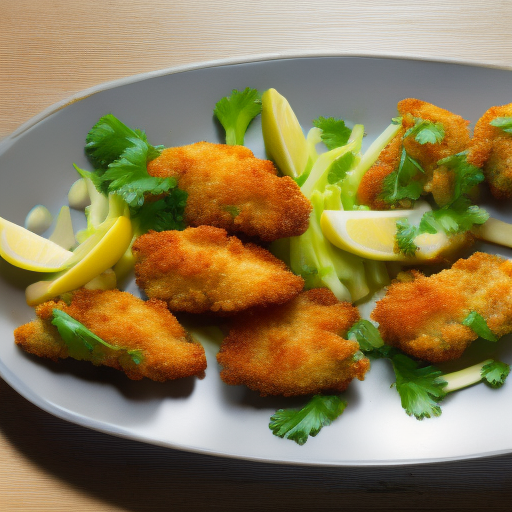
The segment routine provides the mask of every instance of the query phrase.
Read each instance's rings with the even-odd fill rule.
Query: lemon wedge
[[[262,110],[261,114],[262,130],[266,152],[282,173],[293,178],[297,178],[305,171],[308,164],[308,143],[296,116],[287,100],[275,90],[271,88],[264,92],[262,96]]]
[[[409,262],[434,260],[454,250],[464,241],[462,237],[448,237],[445,233],[439,232],[435,234],[424,233],[416,237],[414,241],[418,248],[414,257],[406,256],[395,251],[396,221],[407,218],[411,224],[417,224],[426,210],[424,206],[412,210],[368,211],[357,210],[353,211],[325,210],[322,214],[321,221],[322,232],[333,245],[357,255],[371,260],[392,261],[405,261]]]
[[[26,299],[29,306],[34,306],[64,293],[80,288],[111,267],[121,258],[129,246],[133,236],[131,223],[129,217],[122,216],[106,220],[97,234],[92,236],[77,248],[71,261],[75,265],[60,274],[54,281],[39,281],[26,288]]]
[[[20,268],[32,271],[43,272],[54,272],[62,270],[68,266],[73,253],[63,248],[57,244],[22,227],[4,219],[0,218],[0,256],[13,265]]]

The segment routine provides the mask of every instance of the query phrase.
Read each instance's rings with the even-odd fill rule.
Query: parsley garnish
[[[486,340],[495,342],[499,340],[498,339],[488,326],[486,321],[479,313],[475,311],[471,311],[462,322],[463,325],[468,326],[472,330],[480,337]]]
[[[343,146],[347,144],[351,134],[351,129],[346,126],[343,120],[332,117],[327,118],[323,117],[320,117],[312,122],[314,126],[322,130],[321,138],[325,145],[330,150]]]
[[[404,148],[402,151],[398,169],[386,176],[383,182],[383,187],[381,196],[384,201],[391,204],[404,199],[408,199],[415,200],[419,198],[423,189],[423,183],[419,180],[415,179],[420,173],[424,173],[424,170],[416,160],[409,156]]]
[[[348,152],[343,155],[335,160],[332,164],[329,169],[327,178],[328,184],[335,184],[344,179],[348,171],[350,171],[353,167],[355,156],[353,152]]]
[[[481,169],[467,162],[467,157],[468,151],[464,151],[437,161],[437,166],[444,166],[454,171],[455,177],[455,182],[452,201],[456,200],[461,196],[468,193],[473,187],[484,181],[484,175]]]
[[[242,91],[234,89],[231,95],[223,98],[216,103],[214,110],[214,114],[225,129],[226,133],[226,144],[231,145],[243,145],[246,131],[250,123],[262,110],[261,96],[257,90],[248,87]]]
[[[301,410],[291,409],[280,409],[270,419],[269,427],[276,436],[292,440],[301,445],[306,443],[309,436],[313,437],[317,435],[323,427],[329,425],[342,414],[347,404],[337,396],[333,396],[315,395]]]
[[[110,164],[116,160],[130,147],[134,144],[133,140],[139,140],[145,143],[148,147],[146,154],[148,161],[154,159],[159,156],[164,146],[153,146],[148,143],[147,138],[144,132],[138,129],[133,130],[127,126],[114,116],[111,113],[102,117],[93,127],[89,132],[86,138],[86,142],[85,151],[96,170],[106,170]]]
[[[512,117],[497,117],[490,122],[491,125],[499,128],[503,131],[507,133],[512,133]]]
[[[443,125],[439,122],[435,123],[429,120],[425,120],[420,118],[415,118],[415,125],[407,130],[404,135],[404,138],[414,135],[415,140],[422,145],[427,143],[434,144],[441,142],[444,138],[445,132]]]
[[[134,364],[140,364],[144,359],[142,351],[137,349],[131,350],[109,344],[96,335],[75,319],[60,309],[55,308],[52,312],[53,314],[52,324],[56,326],[60,335],[66,344],[70,356],[79,360],[90,360],[95,358],[94,349],[100,347],[104,347],[111,350],[118,351],[121,355],[126,353]],[[101,351],[98,355],[101,357]]]
[[[510,372],[510,365],[506,364],[499,361],[493,361],[483,366],[481,373],[482,379],[489,385],[493,388],[498,388],[502,386]]]

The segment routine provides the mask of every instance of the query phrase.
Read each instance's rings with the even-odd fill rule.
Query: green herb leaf
[[[355,323],[348,332],[347,336],[349,340],[355,338],[359,344],[361,349],[365,353],[370,353],[376,349],[382,347],[384,343],[377,328],[368,320],[362,319]]]
[[[52,312],[53,314],[52,324],[56,326],[60,335],[66,344],[70,356],[79,360],[93,360],[97,354],[93,353],[95,349],[99,348],[101,357],[101,351],[105,348],[111,350],[118,351],[121,355],[126,353],[135,364],[139,364],[145,359],[141,349],[130,350],[112,345],[106,342],[96,335],[75,319],[60,309],[55,308]]]
[[[446,396],[446,392],[442,388],[446,386],[446,382],[442,378],[441,371],[433,366],[420,367],[418,363],[403,354],[397,354],[391,358],[396,377],[396,388],[401,398],[401,402],[402,406],[408,415],[413,416],[420,420],[426,418],[441,415],[441,409],[438,403]]]
[[[247,87],[245,90],[241,91],[234,89],[231,95],[223,98],[216,103],[214,110],[214,114],[225,129],[226,133],[226,143],[229,145],[243,145],[246,131],[250,123],[261,111],[262,107],[261,100],[261,96],[258,91]]]
[[[414,242],[414,239],[418,236],[419,230],[417,227],[410,225],[409,220],[407,219],[397,220],[396,225],[397,231],[395,236],[396,240],[397,246],[400,252],[407,256],[414,256],[418,248]]]
[[[497,117],[490,122],[491,125],[496,127],[501,128],[501,130],[507,133],[512,133],[512,117]]]
[[[100,119],[89,132],[86,138],[86,142],[85,151],[96,170],[106,170],[110,164],[119,158],[132,144],[134,139],[142,141],[147,145],[148,149],[146,155],[148,161],[158,157],[164,146],[153,146],[148,143],[147,138],[144,132],[139,130],[133,130],[127,126],[114,116],[109,114]]]
[[[473,187],[484,181],[484,175],[481,169],[467,162],[467,157],[468,151],[464,151],[459,153],[437,161],[437,165],[446,167],[453,170],[455,173],[455,183],[452,202],[456,200],[464,194],[468,193]]]
[[[445,132],[443,125],[439,122],[435,123],[429,120],[425,120],[420,118],[415,118],[415,125],[407,130],[403,138],[414,135],[417,142],[422,145],[427,143],[434,144],[441,142],[444,138]]]
[[[496,342],[498,339],[488,326],[484,318],[480,314],[475,311],[471,311],[462,322],[463,325],[468,326],[472,330],[480,337],[490,341]]]
[[[280,409],[271,417],[269,427],[276,436],[292,440],[301,445],[305,444],[310,436],[315,437],[324,426],[328,426],[337,418],[342,414],[347,404],[337,396],[331,396],[315,395],[301,410],[289,409]]]
[[[323,117],[320,117],[312,122],[314,126],[322,130],[321,138],[325,145],[330,150],[343,146],[347,144],[351,134],[351,129],[346,126],[343,120],[332,117],[327,118]]]
[[[186,204],[188,193],[178,188],[169,191],[165,197],[156,201],[146,201],[131,218],[137,223],[137,234],[143,234],[150,230],[158,231],[175,230],[181,230],[185,229],[186,225],[184,221],[184,211]]]
[[[348,171],[352,169],[355,160],[355,156],[353,152],[348,152],[343,155],[335,160],[332,164],[329,169],[327,178],[328,184],[335,184],[344,179]]]
[[[493,361],[482,367],[481,374],[483,380],[489,385],[493,388],[498,388],[502,386],[510,372],[510,365],[503,363],[499,361]]]
[[[415,178],[421,173],[424,173],[424,171],[419,163],[408,155],[403,148],[398,169],[386,176],[383,182],[383,190],[381,196],[383,200],[391,204],[404,199],[408,199],[415,200],[419,198],[423,190],[423,185],[421,181]]]

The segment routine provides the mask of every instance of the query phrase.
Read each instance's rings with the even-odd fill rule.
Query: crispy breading
[[[494,334],[499,337],[512,331],[512,261],[496,256],[484,253],[476,253],[467,259],[460,259],[451,268],[429,277],[415,270],[402,274],[401,279],[392,283],[383,299],[378,301],[371,317],[379,323],[379,330],[385,342],[402,350],[407,353],[420,359],[432,362],[441,362],[458,358],[477,336],[474,331],[461,323],[471,311],[475,311],[483,317]]]
[[[202,376],[206,367],[206,359],[203,347],[192,339],[169,311],[165,302],[152,299],[146,302],[129,293],[116,290],[104,291],[82,289],[74,292],[70,306],[62,301],[50,301],[40,305],[36,309],[37,319],[17,328],[14,333],[16,344],[27,352],[56,361],[71,356],[67,346],[52,322],[54,308],[60,309],[84,325],[103,340],[111,345],[131,350],[142,350],[142,362],[137,364],[123,351],[111,349],[102,345],[97,345],[86,359],[97,365],[107,366],[123,371],[130,379],[138,380],[144,377],[161,382],[168,380],[191,376]]]
[[[487,110],[481,118],[476,123],[467,162],[482,168],[493,195],[499,199],[507,199],[512,198],[512,134],[506,132],[498,127],[493,126],[489,123],[498,117],[512,117],[512,103],[501,106],[494,106]]]
[[[165,149],[159,157],[148,164],[148,173],[153,176],[177,178],[179,187],[188,193],[185,215],[186,224],[191,226],[210,225],[222,228],[231,233],[242,233],[268,242],[281,238],[301,235],[307,228],[312,208],[310,202],[301,192],[297,184],[289,177],[279,177],[272,162],[256,158],[248,148],[241,146],[233,146],[203,142],[190,145]]]
[[[470,138],[468,127],[469,122],[465,120],[460,116],[434,105],[418,99],[408,98],[399,102],[397,106],[398,112],[402,119],[402,129],[381,153],[376,162],[364,175],[358,190],[358,199],[361,204],[365,204],[376,210],[388,209],[394,206],[408,209],[411,205],[411,200],[401,200],[395,205],[390,204],[382,199],[383,185],[385,177],[399,168],[402,149],[406,150],[407,154],[421,165],[425,172],[417,177],[423,184],[424,193],[432,193],[434,199],[438,205],[442,206],[451,200],[453,188],[453,171],[437,164],[439,160],[463,151],[469,146]],[[444,139],[436,144],[429,143],[421,144],[412,136],[404,137],[405,132],[414,126],[417,118],[437,123],[441,123],[445,131]]]
[[[243,384],[263,395],[281,395],[288,396],[343,391],[354,377],[363,380],[370,361],[360,354],[358,342],[343,339],[349,329],[359,318],[358,310],[347,302],[339,302],[330,290],[323,288],[306,291],[288,303],[275,307],[249,311],[235,317],[233,326],[221,346],[217,359],[223,367],[220,375],[224,382],[231,385]]]
[[[136,259],[135,271],[137,284],[149,297],[165,300],[172,311],[183,311],[191,313],[201,313],[209,311],[217,313],[232,313],[251,307],[260,305],[279,304],[291,299],[302,290],[304,283],[303,279],[289,271],[284,263],[265,249],[251,243],[243,244],[236,236],[228,236],[225,230],[211,226],[201,226],[196,228],[189,227],[183,231],[150,232],[138,238],[135,242],[132,249]]]

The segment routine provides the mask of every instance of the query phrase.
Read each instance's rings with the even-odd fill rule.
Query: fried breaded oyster
[[[210,225],[222,228],[231,233],[242,233],[268,242],[281,238],[301,235],[307,228],[311,205],[295,182],[289,177],[279,177],[272,162],[256,158],[250,150],[243,146],[233,146],[203,142],[165,149],[159,157],[148,164],[148,173],[152,176],[177,178],[179,188],[187,192],[188,196],[185,211],[185,223],[191,226]]]
[[[400,279],[391,284],[384,298],[378,302],[372,314],[372,318],[379,323],[379,329],[385,343],[394,346],[415,357],[429,362],[441,362],[459,358],[463,352],[478,336],[471,328],[462,324],[469,314],[475,312],[483,317],[491,331],[498,337],[512,332],[512,261],[496,256],[484,253],[476,253],[467,259],[460,259],[449,269],[428,277],[415,270],[402,274]]]
[[[132,249],[136,259],[135,271],[137,285],[151,298],[156,298],[166,301],[171,310],[193,313],[213,312],[218,313],[232,313],[252,307],[283,303],[297,295],[303,288],[303,279],[289,271],[284,263],[263,248],[251,243],[243,244],[236,236],[228,236],[225,230],[211,226],[201,226],[180,231],[149,232],[136,240]]]
[[[143,301],[129,293],[116,290],[105,291],[81,289],[74,293],[70,305],[62,301],[49,301],[36,307],[37,319],[19,327],[14,331],[15,343],[27,352],[56,361],[69,357],[90,361],[96,365],[104,365],[123,371],[130,379],[137,380],[147,377],[155,381],[163,381],[191,376],[202,376],[206,367],[206,359],[203,347],[198,343],[193,341],[169,310],[164,302],[156,300]],[[87,348],[87,335],[85,344],[65,341],[52,321],[54,317],[54,310],[60,310],[79,322],[102,340],[115,348],[111,348],[100,343],[94,343]]]
[[[409,98],[399,102],[397,106],[402,125],[400,131],[381,152],[376,162],[364,175],[358,189],[357,196],[360,204],[367,205],[376,210],[385,210],[394,207],[409,208],[413,205],[409,197],[390,199],[390,194],[386,192],[386,178],[392,173],[397,171],[401,165],[413,165],[412,160],[420,165],[424,172],[417,172],[413,181],[417,181],[422,194],[431,193],[437,204],[442,206],[451,200],[454,186],[454,173],[444,165],[437,164],[440,160],[463,151],[470,145],[469,123],[460,116],[419,99]],[[434,128],[442,138],[432,142],[417,141],[416,135],[422,126]]]
[[[502,127],[512,127],[512,103],[506,105],[490,107],[476,123],[468,157],[468,161],[482,169],[494,197],[501,199],[508,199],[512,197],[512,133],[505,131]]]
[[[359,318],[358,310],[347,302],[339,302],[330,290],[323,288],[305,291],[287,303],[271,308],[252,310],[237,316],[229,333],[222,344],[216,359],[223,368],[220,375],[224,382],[232,385],[243,384],[263,395],[281,395],[288,396],[343,391],[354,377],[363,380],[370,361],[360,353],[358,342],[343,339],[349,329]]]

